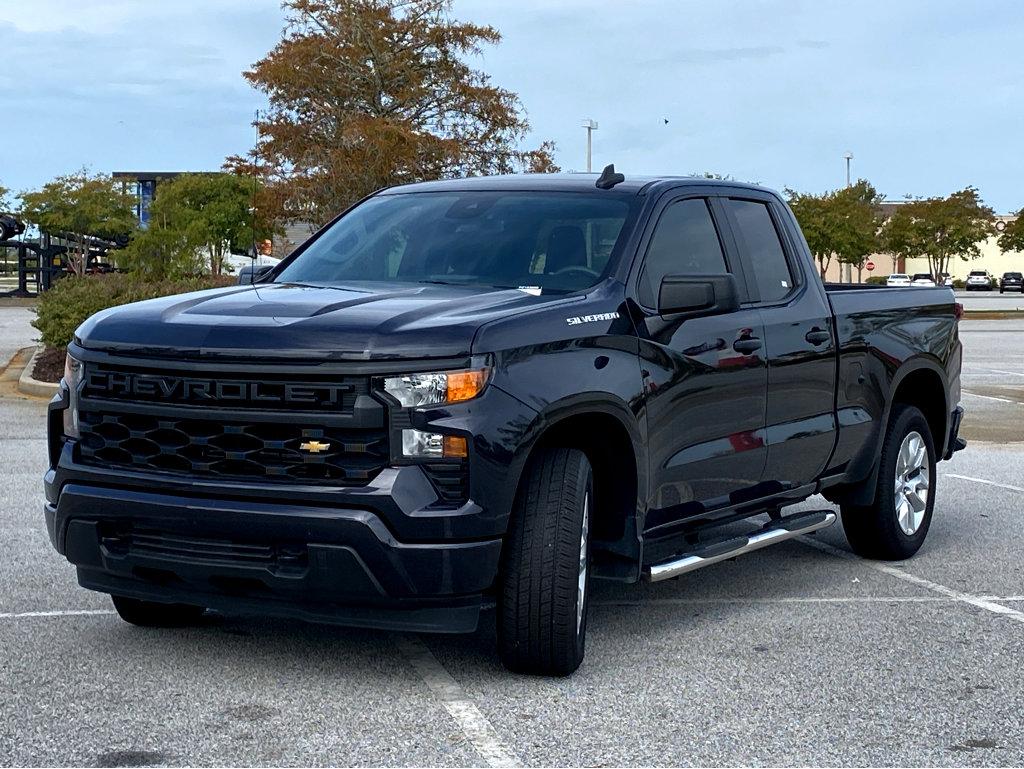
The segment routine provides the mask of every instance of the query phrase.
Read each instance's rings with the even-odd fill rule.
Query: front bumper
[[[190,603],[224,611],[247,611],[364,626],[454,632],[475,630],[483,592],[489,588],[497,572],[502,540],[432,543],[398,542],[380,519],[368,511],[352,509],[314,509],[288,504],[188,497],[71,483],[64,486],[55,504],[47,502],[44,509],[48,533],[55,548],[78,568],[79,583],[86,588],[154,601]]]
[[[75,441],[62,439],[62,414],[69,401],[65,387],[49,405],[50,467],[44,478],[46,524],[54,547],[78,568],[79,582],[86,588],[153,601],[196,604],[226,612],[241,611],[371,627],[466,633],[476,628],[479,610],[498,573],[500,552],[521,460],[512,453],[521,436],[503,434],[498,427],[515,423],[527,428],[535,412],[494,387],[478,400],[414,415],[414,427],[443,429],[473,436],[500,436],[505,440],[472,439],[469,497],[462,505],[445,504],[421,467],[413,463],[386,467],[368,485],[356,487],[230,481],[102,467],[78,461]]]

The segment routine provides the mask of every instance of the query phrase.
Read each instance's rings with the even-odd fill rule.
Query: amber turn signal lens
[[[447,373],[447,401],[450,403],[468,400],[477,396],[483,389],[488,379],[489,369],[478,369],[474,370],[460,371]]]
[[[454,436],[446,435],[443,439],[443,456],[446,458],[464,458],[468,456],[467,438],[460,436]]]

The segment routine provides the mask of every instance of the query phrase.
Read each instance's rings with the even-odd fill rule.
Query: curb
[[[40,381],[32,377],[37,358],[45,348],[41,345],[36,348],[31,358],[22,371],[18,381],[18,391],[24,394],[39,397],[50,398],[59,391],[59,384]]]

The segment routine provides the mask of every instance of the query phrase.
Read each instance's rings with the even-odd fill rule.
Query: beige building
[[[1024,273],[1024,252],[1015,251],[1003,252],[997,244],[998,234],[979,244],[981,256],[975,259],[965,260],[956,257],[949,262],[948,271],[953,279],[964,280],[971,270],[986,270],[997,279],[1005,272],[1014,271]],[[876,254],[869,258],[876,265],[873,271],[862,270],[861,279],[865,280],[871,276],[886,276],[893,272],[910,274],[931,272],[927,259],[896,259],[890,254]],[[825,280],[831,282],[842,282],[839,263],[833,260],[826,272]],[[996,215],[996,229],[1000,234],[1009,223],[1017,218],[1013,215]],[[857,282],[857,272],[854,268],[852,272],[852,281]],[[883,207],[895,207],[899,203],[884,203]]]

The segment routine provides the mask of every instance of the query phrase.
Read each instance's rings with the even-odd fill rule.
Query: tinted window
[[[987,273],[983,271],[971,271],[968,276],[979,276],[983,277],[987,276]]]
[[[778,235],[766,204],[758,202],[739,200],[729,200],[728,204],[736,220],[740,242],[748,255],[759,291],[761,301],[768,302],[784,298],[794,288],[794,281]]]
[[[668,274],[691,275],[722,274],[728,272],[719,238],[705,199],[688,199],[670,204],[660,216],[648,247],[644,269],[639,288],[639,295],[642,303],[654,307],[662,279]]]
[[[325,284],[363,282],[422,282],[491,287],[538,287],[546,291],[572,291],[592,286],[605,273],[632,210],[627,198],[606,194],[472,191],[382,195],[369,199],[341,218],[280,273],[277,282]]]

